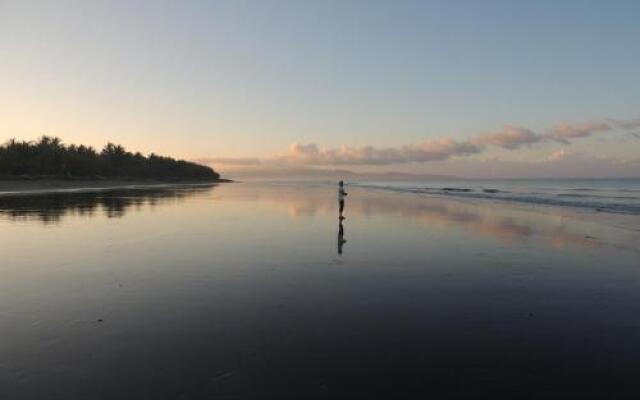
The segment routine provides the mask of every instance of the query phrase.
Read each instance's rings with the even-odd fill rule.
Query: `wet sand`
[[[100,180],[96,179],[76,180],[47,179],[21,180],[6,180],[0,179],[0,196],[27,194],[39,194],[55,192],[74,191],[86,191],[107,190],[119,188],[134,188],[163,187],[181,185],[208,185],[227,182],[229,180],[214,180],[210,181],[202,180],[148,180],[126,179],[108,179]]]
[[[337,219],[336,188],[322,185],[238,184],[203,188],[95,193],[62,193],[0,201],[0,249],[4,261],[0,267],[0,397],[10,399],[336,398],[456,398],[510,396],[514,398],[595,397],[636,397],[640,392],[635,382],[640,355],[640,235],[631,220],[625,227],[563,209],[515,206],[350,188],[342,227]]]

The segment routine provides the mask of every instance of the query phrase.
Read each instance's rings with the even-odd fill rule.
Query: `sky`
[[[302,169],[340,169],[376,172],[394,171],[421,174],[449,174],[473,177],[546,176],[640,176],[640,45],[640,2],[636,1],[288,1],[58,1],[0,0],[0,139],[34,139],[44,134],[61,137],[66,143],[88,144],[100,148],[108,142],[117,142],[134,151],[151,152],[204,162],[229,175],[237,171]]]

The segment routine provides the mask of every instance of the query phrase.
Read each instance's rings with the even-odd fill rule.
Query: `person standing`
[[[341,220],[345,218],[343,215],[344,208],[345,204],[345,198],[347,195],[346,191],[344,189],[344,185],[343,181],[340,181],[339,184],[338,192],[339,212],[339,219]]]

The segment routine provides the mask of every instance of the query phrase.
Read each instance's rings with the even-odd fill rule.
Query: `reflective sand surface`
[[[555,209],[512,206],[481,201],[462,201],[350,188],[344,224],[338,225],[335,188],[321,185],[229,184],[210,188],[132,191],[0,198],[0,397],[8,399],[320,398],[399,397],[407,393],[459,395],[509,393],[527,398],[562,393],[578,395],[637,394],[635,372],[640,359],[640,268],[639,232]]]

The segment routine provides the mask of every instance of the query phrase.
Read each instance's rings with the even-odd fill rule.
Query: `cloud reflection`
[[[510,245],[541,243],[556,249],[573,248],[595,248],[604,246],[607,242],[600,234],[593,234],[585,224],[561,217],[552,211],[539,212],[523,207],[513,207],[480,201],[463,201],[417,194],[395,193],[379,190],[352,188],[353,194],[348,200],[349,216],[352,228],[358,219],[369,219],[381,216],[404,219],[404,223],[418,224],[434,229],[465,231],[478,238],[488,238]],[[12,221],[39,221],[45,224],[55,224],[69,216],[121,218],[133,210],[164,204],[186,201],[187,197],[207,196],[212,187],[191,187],[186,188],[131,190],[117,190],[93,193],[60,193],[45,195],[0,197],[0,218]],[[234,206],[245,203],[265,205],[270,208],[285,210],[292,219],[321,219],[334,220],[337,210],[334,187],[322,183],[308,184],[235,184],[218,186],[215,190],[216,203],[225,207],[228,212],[242,212]],[[345,226],[338,226],[338,243],[343,245]]]
[[[421,195],[393,193],[375,190],[351,189],[355,194],[348,199],[349,218],[370,218],[379,215],[401,217],[417,223],[441,229],[462,229],[470,232],[479,237],[491,238],[506,244],[513,245],[541,239],[545,243],[552,247],[560,249],[570,247],[593,248],[602,246],[602,242],[589,237],[589,233],[579,224],[575,224],[566,219],[558,219],[554,215],[528,211],[514,207],[499,207],[493,204],[482,202],[461,201]],[[253,184],[235,186],[232,192],[223,191],[221,198],[229,200],[245,200],[256,201],[280,208],[285,208],[292,218],[334,218],[337,208],[333,193],[324,184],[298,186],[283,184],[274,184],[275,190],[256,190]]]

